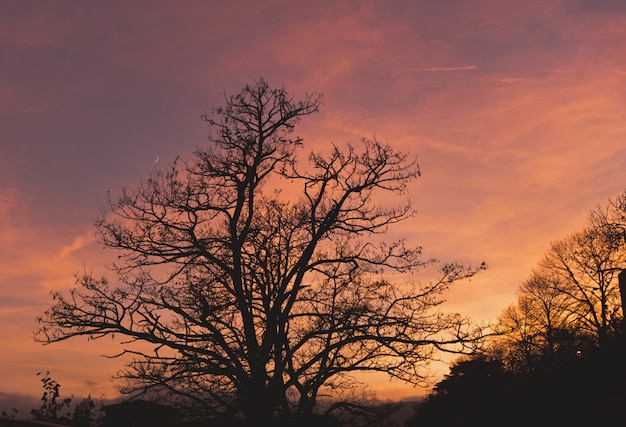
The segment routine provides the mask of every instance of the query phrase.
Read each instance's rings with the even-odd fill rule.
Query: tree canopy
[[[464,424],[502,425],[514,414],[516,425],[540,423],[546,425],[610,425],[626,416],[624,404],[626,397],[626,326],[624,315],[625,288],[620,283],[626,273],[626,191],[590,212],[586,227],[552,243],[530,275],[519,287],[516,300],[501,312],[494,329],[496,333],[486,339],[484,347],[470,356],[456,360],[451,366],[450,372],[416,408],[416,413],[405,425],[434,426]]]
[[[355,387],[355,372],[381,372],[416,385],[425,379],[423,369],[437,350],[457,351],[480,340],[480,331],[459,315],[441,313],[442,294],[452,282],[472,276],[480,269],[454,264],[439,265],[440,275],[424,282],[409,281],[404,274],[439,261],[421,258],[421,248],[407,245],[403,240],[389,241],[384,234],[392,227],[412,217],[414,213],[407,193],[410,183],[419,176],[419,165],[411,156],[375,139],[363,139],[359,144],[331,145],[328,151],[311,152],[305,162],[299,152],[304,140],[292,134],[301,119],[319,111],[322,96],[312,93],[297,101],[283,88],[273,88],[263,79],[224,99],[224,105],[202,117],[209,124],[209,144],[197,149],[189,160],[178,159],[166,167],[154,170],[145,180],[109,197],[109,206],[94,223],[101,243],[119,252],[118,261],[111,268],[116,280],[81,273],[70,293],[53,292],[54,303],[41,318],[37,339],[47,344],[79,336],[99,338],[116,334],[126,338],[123,354],[133,355],[125,370],[118,375],[126,381],[123,391],[130,394],[149,393],[199,408],[211,415],[229,414],[255,418],[284,414],[312,414],[320,396]],[[299,196],[285,197],[284,188]]]

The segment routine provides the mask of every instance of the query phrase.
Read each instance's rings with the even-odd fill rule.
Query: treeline
[[[417,405],[414,413],[405,423],[405,427],[422,427],[464,425],[558,425],[583,426],[626,425],[626,330],[618,275],[626,269],[626,191],[590,212],[584,228],[550,244],[547,250],[518,289],[516,300],[503,310],[494,322],[491,333],[479,350],[458,359],[452,364],[449,374],[435,386],[431,394]],[[90,397],[70,411],[70,399],[59,399],[59,385],[47,375],[42,376],[43,394],[41,408],[32,410],[30,415],[33,419],[68,425],[89,427],[103,424],[102,415]],[[394,408],[371,407],[369,418],[363,422],[350,422],[346,425],[392,425],[388,415]],[[374,415],[384,415],[388,421],[374,419]]]
[[[405,426],[446,426],[459,424],[500,425],[626,425],[626,363],[625,326],[619,275],[626,266],[626,191],[607,203],[592,210],[583,229],[551,244],[529,276],[519,287],[516,301],[502,311],[493,328],[493,334],[481,349],[454,362],[449,373],[433,390],[430,396],[418,405],[414,414]]]

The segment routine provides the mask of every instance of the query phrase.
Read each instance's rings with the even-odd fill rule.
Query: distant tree
[[[509,392],[508,388],[512,381],[512,377],[505,369],[501,361],[490,357],[482,353],[476,353],[468,357],[460,357],[451,364],[449,374],[435,386],[429,396],[415,406],[415,414],[406,421],[406,427],[421,426],[486,425],[495,425],[506,424],[510,421],[502,417],[504,398]]]
[[[407,421],[406,427],[424,427],[458,425],[501,425],[505,424],[526,425],[610,425],[626,418],[624,402],[626,398],[626,339],[618,326],[624,322],[616,275],[626,267],[626,191],[604,206],[599,206],[590,212],[587,227],[553,243],[531,275],[519,288],[516,301],[505,308],[498,317],[493,336],[489,337],[480,352],[456,361],[444,379],[436,385],[429,397],[417,405],[415,415]]]
[[[626,260],[626,189],[623,192],[615,197],[610,199],[606,205],[598,205],[589,213],[589,222],[590,226],[603,232],[605,239],[612,241],[619,250],[623,252],[622,258]]]
[[[225,105],[204,116],[210,127],[209,147],[197,149],[190,161],[175,161],[165,169],[156,170],[145,181],[115,197],[95,225],[103,245],[120,251],[119,262],[112,267],[119,284],[111,287],[107,279],[80,274],[77,287],[67,295],[54,292],[54,304],[41,319],[37,340],[48,344],[77,336],[100,337],[118,335],[126,337],[124,353],[135,356],[120,376],[127,381],[124,393],[147,393],[201,407],[210,414],[239,413],[254,419],[280,414],[312,414],[319,395],[355,387],[355,372],[382,372],[412,384],[424,380],[422,370],[437,350],[458,351],[479,341],[481,332],[464,318],[437,311],[448,285],[475,274],[480,269],[453,264],[443,265],[436,279],[424,283],[393,281],[388,272],[407,273],[421,267],[436,265],[436,260],[420,260],[421,249],[407,247],[402,240],[389,242],[384,237],[389,228],[414,214],[406,194],[408,185],[420,174],[417,162],[375,139],[364,139],[359,146],[331,146],[329,154],[311,153],[303,169],[297,151],[303,141],[291,134],[301,118],[317,112],[322,99],[314,93],[297,102],[283,89],[272,89],[263,79],[234,95],[225,98]],[[139,341],[151,346],[132,346]]]
[[[585,337],[576,327],[576,316],[572,312],[568,295],[562,292],[558,279],[546,273],[535,270],[531,275],[519,288],[516,302],[505,308],[498,317],[496,325],[497,334],[491,341],[491,350],[493,355],[503,361],[508,371],[516,372],[530,372],[538,367],[552,365],[564,357],[569,358],[585,347]]]
[[[572,313],[568,310],[567,297],[561,292],[558,279],[546,273],[534,271],[529,278],[521,286],[517,304],[522,308],[534,329],[533,335],[536,339],[535,343],[538,347],[542,359],[554,363],[561,353],[572,353],[577,332],[572,323]]]
[[[72,413],[71,422],[71,427],[91,427],[100,425],[103,420],[103,415],[98,413],[99,405],[97,405],[93,398],[89,395],[76,405]]]
[[[625,354],[623,350],[616,352],[592,352],[569,361],[556,363],[548,370],[528,372],[509,372],[499,360],[480,353],[457,361],[451,366],[450,374],[438,383],[431,394],[415,406],[415,413],[405,422],[405,427],[423,427],[467,425],[495,426],[506,425],[523,426],[532,425],[579,426],[620,424],[626,415],[624,404],[626,397],[626,369],[623,362]]]
[[[616,258],[618,261],[617,269],[620,270],[626,269],[626,189],[621,194],[609,200],[607,204],[598,206],[590,212],[589,219],[590,226],[597,230],[602,234],[605,241],[610,242],[611,247],[617,252]],[[624,323],[625,313],[625,309],[622,305],[621,315],[622,323],[621,333],[626,335],[626,323]],[[621,295],[622,301],[626,298],[626,295]]]
[[[40,408],[31,410],[31,414],[35,420],[50,422],[69,425],[71,418],[70,406],[72,397],[60,399],[60,385],[56,380],[52,379],[47,371],[41,378],[43,393],[41,399],[43,403]],[[36,374],[40,376],[41,372]],[[61,412],[66,411],[65,414]]]
[[[622,251],[623,243],[596,227],[587,227],[580,231],[572,234],[564,239],[552,243],[549,249],[539,263],[541,269],[558,278],[558,291],[567,298],[565,306],[574,317],[573,321],[580,330],[593,336],[600,347],[604,346],[609,336],[613,333],[621,318],[621,303],[617,275],[625,265],[626,260]]]
[[[529,306],[512,303],[503,310],[497,318],[496,329],[498,333],[498,337],[491,340],[490,351],[503,361],[508,370],[515,372],[519,372],[529,370],[533,366],[537,356],[536,351],[537,346],[535,342],[535,327],[526,316],[525,310]]]
[[[483,392],[488,388],[493,389],[492,384],[499,383],[504,376],[505,372],[501,361],[487,357],[478,353],[470,357],[462,357],[452,363],[449,374],[435,386],[433,390],[435,395],[447,395],[465,392],[477,388],[481,388]]]

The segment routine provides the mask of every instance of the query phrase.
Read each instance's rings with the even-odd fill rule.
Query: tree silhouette
[[[49,372],[46,372],[41,379],[43,389],[43,393],[41,399],[43,403],[39,409],[32,409],[31,414],[35,420],[51,422],[62,424],[69,424],[71,417],[71,413],[69,409],[72,398],[70,397],[59,400],[60,398],[60,384],[55,380],[50,377]],[[68,412],[61,414],[64,409]],[[41,371],[36,374],[41,376]]]
[[[574,321],[578,329],[595,337],[598,345],[602,347],[621,320],[621,301],[617,279],[617,275],[625,265],[623,243],[609,235],[605,231],[595,227],[587,227],[582,230],[574,233],[563,239],[552,243],[549,249],[539,263],[540,268],[557,278],[558,291],[567,298],[565,306],[575,318]]]
[[[72,427],[90,427],[99,424],[104,416],[96,414],[96,404],[90,394],[76,405],[72,413],[72,419],[71,423]]]
[[[507,370],[514,372],[529,372],[539,368],[548,368],[564,358],[570,358],[576,355],[577,351],[581,351],[589,347],[591,340],[576,327],[577,316],[571,311],[569,296],[561,291],[558,279],[544,272],[533,271],[530,276],[519,288],[516,302],[506,307],[498,317],[496,327],[497,333],[490,342],[490,353],[503,362]]]
[[[590,212],[587,227],[551,244],[544,257],[519,288],[516,301],[505,308],[498,317],[494,334],[486,338],[484,346],[478,351],[454,362],[448,375],[434,387],[433,392],[415,407],[415,415],[407,420],[406,426],[492,425],[560,425],[577,426],[622,424],[626,417],[626,341],[623,326],[623,305],[616,277],[626,265],[626,191],[603,206],[599,206]]]
[[[43,403],[38,409],[31,409],[30,414],[35,420],[78,427],[91,427],[99,425],[102,419],[96,412],[96,404],[90,394],[71,409],[72,405],[73,396],[68,397],[61,399],[60,390],[61,386],[59,382],[51,377],[49,371],[44,374],[38,371],[37,376],[42,375],[41,380],[43,391],[41,399]]]
[[[436,350],[457,351],[480,340],[480,332],[459,315],[446,315],[436,310],[449,284],[481,270],[454,264],[441,265],[438,277],[423,283],[406,280],[406,273],[438,262],[420,259],[421,249],[407,247],[402,240],[386,241],[385,232],[414,214],[406,194],[408,184],[419,175],[419,166],[411,158],[374,139],[363,139],[360,145],[332,146],[329,153],[312,152],[304,166],[298,152],[303,139],[291,136],[300,119],[318,111],[322,97],[312,94],[297,102],[283,88],[273,89],[262,79],[233,96],[225,97],[225,105],[204,116],[210,127],[209,146],[197,149],[190,161],[177,160],[164,169],[156,169],[146,180],[110,199],[109,207],[94,224],[104,245],[120,251],[119,260],[112,268],[119,283],[111,286],[106,278],[79,275],[76,288],[67,294],[53,293],[55,303],[39,320],[38,341],[51,343],[77,336],[99,338],[115,334],[127,337],[123,353],[135,356],[119,376],[127,381],[124,393],[146,393],[198,407],[210,414],[239,414],[256,419],[279,414],[312,414],[320,395],[355,386],[354,372],[381,372],[411,383],[420,383],[424,378],[422,371]],[[398,272],[399,283],[384,278],[387,272]]]

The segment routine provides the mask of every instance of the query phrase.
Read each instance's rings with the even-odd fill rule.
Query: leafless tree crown
[[[407,272],[436,261],[420,259],[420,249],[408,247],[402,240],[390,242],[381,237],[389,228],[413,215],[406,188],[420,174],[416,161],[375,139],[364,139],[359,145],[331,146],[328,152],[312,152],[303,167],[295,155],[304,142],[293,133],[299,120],[318,111],[322,97],[313,93],[296,102],[283,88],[273,89],[262,79],[233,96],[225,97],[225,105],[204,116],[210,130],[208,146],[197,149],[189,161],[179,160],[152,173],[147,179],[113,197],[95,225],[104,246],[120,251],[118,261],[113,267],[116,283],[87,274],[78,276],[77,285],[69,294],[53,293],[54,305],[41,317],[37,339],[47,344],[83,335],[95,338],[116,334],[126,338],[123,354],[134,356],[121,374],[127,393],[151,393],[205,410],[207,414],[240,413],[250,417],[284,413],[311,414],[321,394],[354,387],[353,372],[377,371],[418,385],[425,378],[422,369],[437,349],[450,350],[473,343],[479,336],[458,316],[446,316],[436,310],[449,283],[473,275],[477,270],[454,264],[442,266],[440,278],[424,283],[394,283],[384,272]],[[267,183],[280,182],[298,189],[302,196],[289,201]],[[388,195],[396,195],[399,203],[380,203]]]

